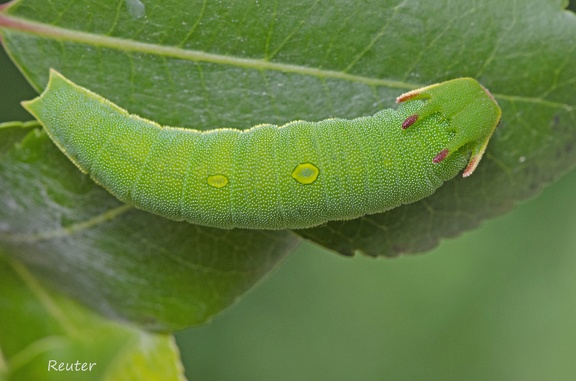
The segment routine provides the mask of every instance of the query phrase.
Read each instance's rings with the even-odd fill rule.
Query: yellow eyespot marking
[[[209,176],[208,175],[207,182],[209,185],[217,188],[221,188],[227,185],[228,183],[228,178],[223,175],[217,174],[219,175],[215,175]]]
[[[311,163],[302,163],[297,166],[292,173],[292,177],[297,181],[302,184],[312,184],[317,178],[319,174],[319,169]]]

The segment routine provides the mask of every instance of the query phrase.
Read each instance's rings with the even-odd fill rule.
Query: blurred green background
[[[549,188],[536,199],[517,206],[511,213],[485,223],[478,229],[455,239],[445,241],[432,253],[395,259],[345,258],[306,243],[264,282],[209,325],[176,333],[189,380],[550,380],[576,380],[576,201],[573,196],[576,188],[576,170]],[[0,57],[0,122],[30,119],[17,102],[35,95],[2,51]]]

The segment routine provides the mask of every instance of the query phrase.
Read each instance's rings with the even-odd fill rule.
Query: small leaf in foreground
[[[0,288],[2,296],[0,300],[0,362],[6,381],[34,380],[139,381],[184,381],[184,375],[177,348],[172,335],[147,333],[132,326],[109,321],[46,288],[36,280],[26,267],[0,253]]]

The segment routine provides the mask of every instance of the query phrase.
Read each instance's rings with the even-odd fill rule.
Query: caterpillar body
[[[24,107],[39,120],[52,140],[78,167],[120,200],[142,209],[171,219],[220,228],[279,229],[307,228],[332,220],[352,219],[363,215],[380,212],[427,197],[466,166],[464,177],[474,171],[501,116],[501,111],[492,95],[473,78],[461,78],[417,89],[398,97],[399,108],[383,110],[372,116],[350,120],[330,119],[317,122],[295,121],[282,126],[263,124],[247,130],[223,129],[204,131],[173,127],[164,127],[128,112],[102,97],[71,82],[56,71],[51,69],[49,84],[38,98],[23,103]]]

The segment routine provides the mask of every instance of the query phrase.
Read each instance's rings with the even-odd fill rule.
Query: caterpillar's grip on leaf
[[[192,223],[223,228],[285,229],[310,227],[332,220],[349,219],[386,210],[427,197],[467,165],[463,176],[471,174],[478,164],[502,113],[489,92],[472,78],[461,78],[411,91],[397,98],[400,105],[397,110],[387,109],[370,116],[351,120],[329,119],[317,122],[294,121],[282,126],[258,125],[248,130],[220,129],[203,132],[190,129],[165,127],[129,113],[98,95],[71,82],[52,69],[48,86],[40,97],[23,104],[43,125],[54,142],[78,167],[122,201],[151,212],[176,220],[186,220]]]

